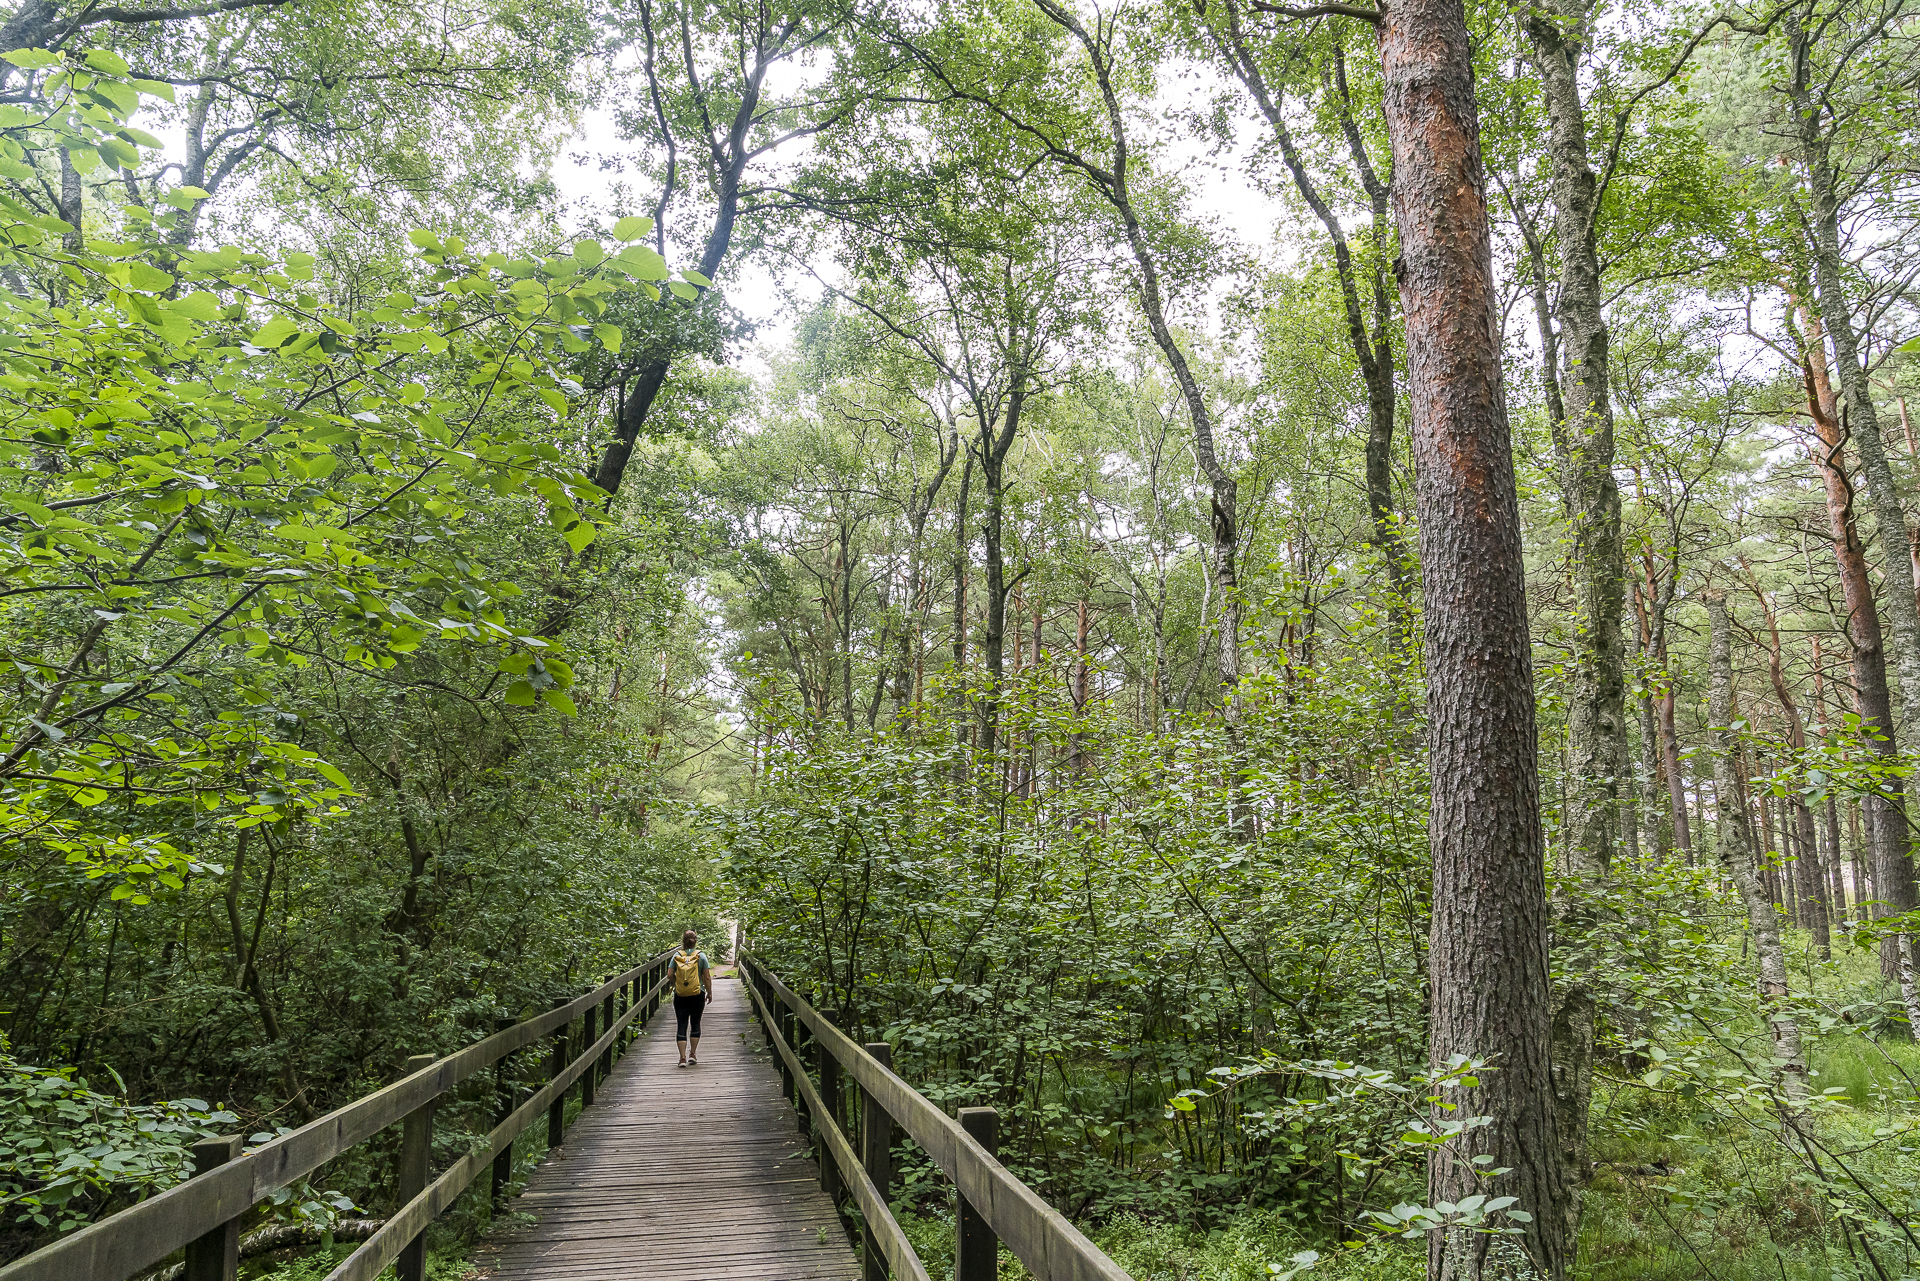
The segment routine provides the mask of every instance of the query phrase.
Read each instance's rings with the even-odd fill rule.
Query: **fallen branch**
[[[243,1235],[239,1245],[239,1258],[248,1259],[287,1249],[318,1247],[322,1242],[326,1231],[312,1224],[274,1224]],[[379,1219],[348,1219],[332,1225],[331,1235],[334,1242],[362,1242],[372,1237],[387,1221]],[[183,1260],[148,1275],[143,1281],[180,1281],[186,1266]]]

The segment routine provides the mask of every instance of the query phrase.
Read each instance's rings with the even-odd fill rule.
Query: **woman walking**
[[[697,1065],[697,1051],[701,1033],[701,1015],[712,994],[711,968],[707,958],[697,948],[697,932],[690,928],[684,931],[681,948],[673,957],[674,991],[674,1008],[676,1020],[676,1042],[682,1068]]]

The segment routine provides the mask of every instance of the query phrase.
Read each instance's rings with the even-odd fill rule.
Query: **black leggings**
[[[701,1036],[701,1017],[707,999],[703,993],[690,996],[675,994],[674,999],[674,1010],[676,1018],[676,1041],[684,1042],[690,1037],[697,1039]]]

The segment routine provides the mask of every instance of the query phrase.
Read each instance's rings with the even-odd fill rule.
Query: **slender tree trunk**
[[[1521,533],[1502,376],[1497,303],[1468,31],[1460,0],[1408,0],[1387,7],[1380,30],[1385,113],[1394,161],[1393,202],[1401,249],[1399,276],[1406,342],[1424,590],[1432,789],[1430,830],[1434,875],[1429,961],[1431,980],[1430,1060],[1442,1066],[1462,1055],[1498,1065],[1446,1097],[1463,1115],[1493,1117],[1468,1143],[1509,1173],[1488,1179],[1461,1148],[1442,1149],[1429,1162],[1429,1202],[1458,1201],[1470,1195],[1512,1195],[1532,1217],[1517,1238],[1458,1233],[1430,1242],[1428,1275],[1435,1281],[1512,1275],[1523,1265],[1560,1281],[1572,1252],[1565,1234],[1571,1196],[1561,1160],[1550,1055],[1549,917],[1538,794],[1537,740]]]
[[[1573,881],[1596,891],[1607,875],[1616,843],[1626,762],[1621,751],[1625,726],[1624,635],[1625,562],[1619,491],[1613,474],[1614,436],[1608,386],[1608,332],[1602,311],[1601,270],[1596,247],[1597,181],[1590,164],[1578,69],[1587,34],[1587,12],[1582,0],[1563,0],[1551,10],[1527,7],[1520,18],[1540,80],[1549,122],[1547,142],[1558,262],[1557,352],[1565,368],[1548,370],[1564,417],[1551,424],[1574,546],[1573,666],[1568,705],[1569,783],[1566,864]],[[1554,1024],[1554,1070],[1561,1150],[1569,1187],[1580,1189],[1588,1181],[1587,1121],[1590,1110],[1595,1001],[1592,976],[1583,965],[1563,963]],[[1575,890],[1557,904],[1556,940],[1565,940],[1569,961],[1587,954],[1585,937],[1599,926],[1589,899]],[[1568,1240],[1578,1238],[1580,1197],[1568,1200]]]
[[[1812,934],[1813,943],[1822,959],[1830,959],[1829,909],[1815,838],[1815,819],[1803,793],[1796,791],[1788,801],[1799,848],[1794,865],[1794,881],[1803,924]],[[1768,631],[1769,677],[1787,725],[1789,745],[1797,756],[1804,756],[1807,746],[1804,722],[1797,702],[1787,684],[1777,618],[1772,604],[1755,582],[1752,589],[1760,601]]]
[[[1851,918],[1845,871],[1845,856],[1841,841],[1837,799],[1829,792],[1825,802],[1827,870],[1832,879],[1834,919],[1840,922]]]
[[[1772,1038],[1776,1085],[1789,1100],[1805,1094],[1807,1069],[1798,1025],[1785,1003],[1790,994],[1778,916],[1761,880],[1757,851],[1752,847],[1745,819],[1727,813],[1729,801],[1738,806],[1737,737],[1732,727],[1735,718],[1732,689],[1730,624],[1724,595],[1716,591],[1706,595],[1710,626],[1710,716],[1713,724],[1715,788],[1723,809],[1716,833],[1716,851],[1744,904],[1758,964],[1759,993]]]
[[[1810,52],[1814,35],[1804,30],[1798,10],[1789,5],[1781,16],[1792,65],[1788,91],[1793,104],[1811,208],[1808,229],[1820,319],[1833,352],[1836,375],[1846,408],[1843,425],[1860,450],[1861,470],[1882,538],[1882,568],[1888,588],[1887,616],[1892,630],[1891,658],[1909,718],[1920,711],[1920,609],[1917,605],[1912,562],[1903,545],[1908,527],[1904,504],[1883,445],[1870,380],[1861,358],[1846,281],[1850,269],[1840,241],[1838,176],[1832,164],[1825,106],[1818,88],[1811,84]]]
[[[1640,585],[1636,582],[1632,595],[1635,611],[1635,665],[1643,674],[1637,704],[1641,749],[1645,771],[1642,802],[1643,818],[1655,857],[1664,862],[1673,851],[1673,823],[1671,806],[1663,797],[1668,776],[1657,723],[1652,685],[1644,677],[1652,633]]]
[[[1072,695],[1075,709],[1076,725],[1071,738],[1071,770],[1076,778],[1083,776],[1087,767],[1087,746],[1089,735],[1078,723],[1084,717],[1089,696],[1088,646],[1090,618],[1087,591],[1090,584],[1083,582],[1081,595],[1078,601]]]
[[[1212,538],[1212,573],[1220,593],[1218,676],[1227,727],[1238,755],[1241,603],[1237,580],[1238,528],[1236,478],[1219,460],[1210,406],[1166,316],[1159,263],[1132,197],[1130,166],[1131,154],[1122,107],[1113,80],[1112,28],[1090,32],[1069,7],[1056,0],[1039,0],[1040,6],[1056,24],[1071,33],[1087,53],[1105,108],[1112,147],[1110,162],[1103,168],[1080,161],[1077,165],[1116,211],[1138,272],[1139,298],[1150,336],[1170,368],[1187,407],[1194,438],[1195,456],[1210,486],[1209,525]],[[1229,804],[1229,829],[1245,835],[1235,786]]]
[[[1867,732],[1865,747],[1892,765],[1899,760],[1879,615],[1864,549],[1852,517],[1852,491],[1845,458],[1845,432],[1837,416],[1816,335],[1810,333],[1803,373],[1808,412],[1818,440],[1811,448],[1824,479],[1832,537],[1846,605],[1857,711]],[[1915,907],[1915,886],[1907,847],[1903,784],[1897,776],[1867,800],[1867,822],[1876,895],[1885,905],[1880,914],[1902,913]],[[1883,966],[1899,984],[1912,1027],[1920,1028],[1920,998],[1909,935],[1891,935],[1882,947]]]
[[[980,427],[979,458],[986,495],[983,525],[985,585],[985,624],[982,636],[982,655],[988,689],[980,710],[980,749],[989,757],[996,750],[1003,685],[1008,596],[1012,589],[1007,580],[1003,546],[1004,496],[1004,462],[1019,427],[1026,391],[1025,373],[1016,370],[1005,410],[1005,419],[996,432],[993,422],[983,418]]]
[[[835,603],[835,665],[838,671],[843,724],[850,733],[855,726],[852,638],[853,624],[851,530],[850,523],[844,518],[837,525],[834,576],[829,585],[830,594],[837,583],[839,599]]]
[[[1838,801],[1830,789],[1825,804],[1826,832],[1827,836],[1825,870],[1831,881],[1833,920],[1849,920],[1849,901],[1846,870],[1846,854],[1841,840]],[[1822,739],[1830,739],[1831,733],[1826,705],[1824,663],[1820,638],[1817,634],[1812,637],[1812,653],[1815,684],[1815,702]]]
[[[1858,910],[1871,896],[1871,881],[1865,870],[1865,866],[1872,856],[1863,840],[1862,805],[1850,802],[1846,807],[1848,836],[1846,851],[1843,857],[1847,869],[1845,873],[1850,882],[1853,902]]]
[[[966,715],[967,695],[964,687],[967,658],[968,590],[970,571],[969,540],[969,503],[975,460],[973,451],[969,448],[957,496],[954,537],[955,541],[953,566],[954,584],[951,654],[952,658],[953,696],[958,714],[955,723],[956,745],[964,750],[971,740],[971,717]],[[964,783],[968,771],[963,750],[957,755],[954,767],[954,782],[957,787]]]
[[[1662,671],[1662,687],[1657,701],[1663,753],[1670,796],[1675,842],[1690,867],[1693,863],[1692,837],[1687,802],[1686,780],[1682,771],[1676,719],[1676,693],[1666,652],[1663,643],[1656,654]]]
[[[84,246],[84,205],[80,173],[74,163],[71,153],[63,149],[59,153],[60,180],[60,195],[58,205],[58,214],[61,220],[67,223],[69,229],[62,234],[62,247],[69,253],[78,254]]]
[[[1389,583],[1389,635],[1394,652],[1405,654],[1411,645],[1410,604],[1414,590],[1403,531],[1393,507],[1391,465],[1396,406],[1395,371],[1391,341],[1391,298],[1377,260],[1371,275],[1372,325],[1360,294],[1358,274],[1345,227],[1304,165],[1286,118],[1282,97],[1271,88],[1245,41],[1236,9],[1230,2],[1221,9],[1226,32],[1214,31],[1216,44],[1270,126],[1296,188],[1326,231],[1333,253],[1350,343],[1367,391],[1369,430],[1365,453],[1366,488],[1374,542],[1386,564]],[[1336,44],[1334,62],[1342,127],[1355,173],[1369,197],[1375,237],[1384,236],[1389,216],[1390,186],[1377,175],[1352,115],[1341,50]]]

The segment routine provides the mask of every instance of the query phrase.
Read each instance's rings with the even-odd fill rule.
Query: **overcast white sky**
[[[1212,159],[1194,141],[1166,125],[1182,108],[1202,106],[1218,83],[1210,71],[1198,68],[1192,77],[1166,76],[1152,114],[1139,116],[1129,124],[1138,129],[1161,123],[1163,148],[1155,161],[1184,164],[1196,213],[1216,220],[1245,247],[1270,250],[1276,224],[1284,213],[1282,206],[1249,183],[1241,161],[1245,152],[1258,143],[1265,124],[1250,116],[1243,121],[1241,153]],[[567,144],[560,148],[551,174],[570,216],[584,221],[584,211],[604,202],[621,175],[607,172],[598,162],[601,156],[637,155],[637,150],[622,142],[609,111],[589,110]],[[724,287],[733,306],[760,326],[755,351],[748,354],[745,365],[753,373],[765,368],[767,354],[788,344],[797,318],[769,273],[761,264],[736,261],[730,265]],[[790,277],[782,283],[810,300],[819,292]]]

